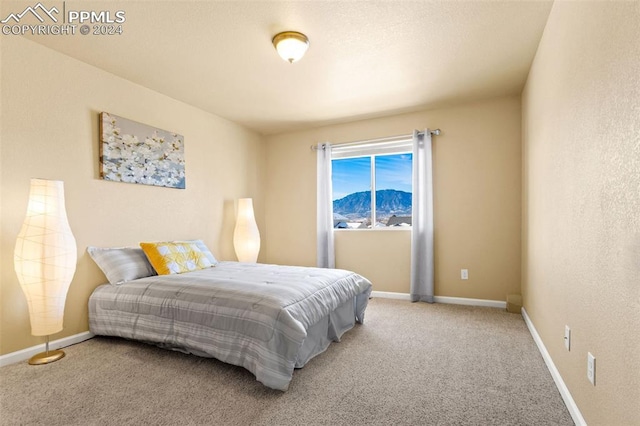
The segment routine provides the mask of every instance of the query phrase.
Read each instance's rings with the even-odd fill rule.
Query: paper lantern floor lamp
[[[235,251],[239,262],[248,262],[253,263],[257,262],[257,258],[260,250],[260,234],[255,219],[252,200],[251,198],[243,198],[238,200],[237,216],[233,239]]]
[[[64,352],[60,350],[49,351],[49,336],[62,331],[64,310],[67,293],[76,268],[77,256],[76,243],[68,222],[66,213],[63,182],[43,179],[31,179],[29,199],[26,217],[17,238],[14,254],[14,266],[22,289],[27,299],[30,317],[32,336],[46,336],[46,351],[33,356],[28,363],[33,365],[46,364],[64,357]]]

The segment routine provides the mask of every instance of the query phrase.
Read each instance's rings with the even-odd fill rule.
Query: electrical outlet
[[[461,279],[464,280],[468,280],[468,269],[461,269]]]
[[[567,325],[565,325],[564,344],[567,350],[570,351],[570,344],[571,334],[570,327]]]
[[[589,352],[588,351],[587,364],[587,377],[590,382],[595,386],[596,363],[596,360],[594,356]]]

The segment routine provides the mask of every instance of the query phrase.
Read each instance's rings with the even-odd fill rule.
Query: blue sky
[[[371,189],[370,157],[361,157],[357,158],[332,160],[333,201],[355,192],[366,191]],[[412,154],[403,154],[376,156],[376,190],[393,189],[411,192],[411,186]]]

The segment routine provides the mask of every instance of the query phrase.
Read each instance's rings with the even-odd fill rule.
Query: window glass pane
[[[376,217],[376,226],[411,226],[412,192],[412,153],[405,154],[381,155],[375,157]]]
[[[332,160],[332,178],[333,194],[334,228],[366,228],[371,226],[371,157],[357,157],[359,158],[338,159]]]

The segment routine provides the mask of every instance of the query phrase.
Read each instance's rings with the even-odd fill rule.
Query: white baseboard
[[[37,354],[45,351],[45,343],[14,352],[0,356],[0,367],[12,364],[26,360]],[[62,348],[93,338],[95,335],[88,331],[81,333],[53,341],[50,341],[49,346],[50,351]]]
[[[500,308],[502,309],[506,309],[506,301],[465,298],[441,296],[434,296],[434,300],[436,303],[451,304],[476,306]],[[410,301],[410,295],[405,293],[377,291],[372,291],[371,296],[381,298],[394,299]]]
[[[436,303],[450,304],[465,305],[487,307],[491,307],[495,308],[506,309],[506,301],[492,300],[481,299],[465,298],[455,297],[437,296],[433,296]]]
[[[392,292],[378,291],[372,291],[371,296],[375,298],[375,297],[379,298],[392,299],[403,300],[410,301],[410,295],[405,293]]]
[[[524,307],[521,310],[524,320],[534,340],[557,387],[574,422],[578,426],[585,426],[587,425],[581,413],[555,365],[543,342],[528,315]]]

